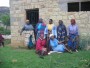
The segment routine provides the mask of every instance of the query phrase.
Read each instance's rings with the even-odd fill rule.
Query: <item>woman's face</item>
[[[53,41],[54,37],[54,36],[52,36],[51,38]]]
[[[44,34],[41,34],[40,38],[41,37],[42,40],[44,38]]]
[[[29,21],[26,21],[26,24],[29,24]]]
[[[59,25],[63,24],[63,21],[61,20],[59,20]]]
[[[75,25],[75,20],[73,18],[71,21],[71,25]]]
[[[39,19],[39,22],[42,23],[43,23],[43,19]]]
[[[52,24],[54,22],[51,20],[49,20],[49,24]]]

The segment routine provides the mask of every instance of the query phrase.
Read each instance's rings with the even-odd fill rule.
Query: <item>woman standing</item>
[[[29,20],[26,20],[26,22],[24,26],[21,30],[20,34],[21,36],[23,31],[27,31],[34,30],[33,26],[31,25]]]
[[[68,41],[68,45],[72,51],[76,51],[77,53],[78,42],[79,32],[78,31],[78,27],[76,23],[75,19],[71,19],[71,25],[69,25],[68,30],[68,34],[69,40]]]
[[[66,40],[64,39],[67,37],[67,33],[66,26],[64,25],[62,20],[59,20],[59,24],[57,28],[57,37],[58,41],[64,43],[64,45]]]
[[[57,29],[55,25],[54,24],[52,18],[51,20],[50,18],[49,23],[46,27],[44,33],[46,37],[49,37],[50,34],[53,34],[56,38],[57,36]]]
[[[49,46],[50,42],[50,37],[49,39],[50,34],[53,34],[56,39],[57,37],[57,29],[55,25],[54,24],[52,18],[51,20],[50,18],[49,23],[46,27],[44,33],[45,37],[47,41],[47,48],[48,52],[52,50],[53,49]]]
[[[44,34],[44,31],[46,27],[46,24],[44,23],[42,18],[40,18],[39,21],[36,26],[36,34],[37,32],[36,37],[36,42],[37,40],[40,36],[40,34]]]
[[[33,26],[31,25],[33,24],[30,24],[29,20],[26,20],[26,22],[20,33],[21,36],[23,31],[24,31],[25,37],[24,42],[27,47],[28,45],[28,48],[32,48],[35,43],[34,30]],[[33,44],[32,45],[32,43],[33,43]]]

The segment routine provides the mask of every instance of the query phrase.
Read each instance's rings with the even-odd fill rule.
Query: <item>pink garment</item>
[[[39,38],[36,43],[36,51],[42,51],[42,48],[45,48],[46,44],[46,40],[44,39]]]
[[[1,33],[0,35],[0,43],[4,41],[4,39]]]

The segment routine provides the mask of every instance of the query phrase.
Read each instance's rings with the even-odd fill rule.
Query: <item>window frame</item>
[[[70,2],[68,3],[67,4],[67,10],[68,12],[74,12],[85,11],[90,11],[90,10],[82,10],[82,3],[85,2],[90,2],[90,1],[83,1],[81,2]],[[75,3],[79,3],[79,7],[78,5],[79,10],[77,11],[70,10],[70,11],[69,10],[69,4],[71,3],[71,4]]]

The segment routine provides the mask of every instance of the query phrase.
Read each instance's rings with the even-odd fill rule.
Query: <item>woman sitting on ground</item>
[[[37,41],[36,44],[36,53],[39,54],[40,58],[44,58],[43,57],[46,53],[47,52],[46,45],[46,40],[44,39],[44,35],[42,34],[40,34],[40,36]]]
[[[58,52],[63,52],[67,51],[70,52],[65,46],[64,44],[60,42],[55,38],[53,34],[50,34],[50,46],[52,47],[53,51]]]

